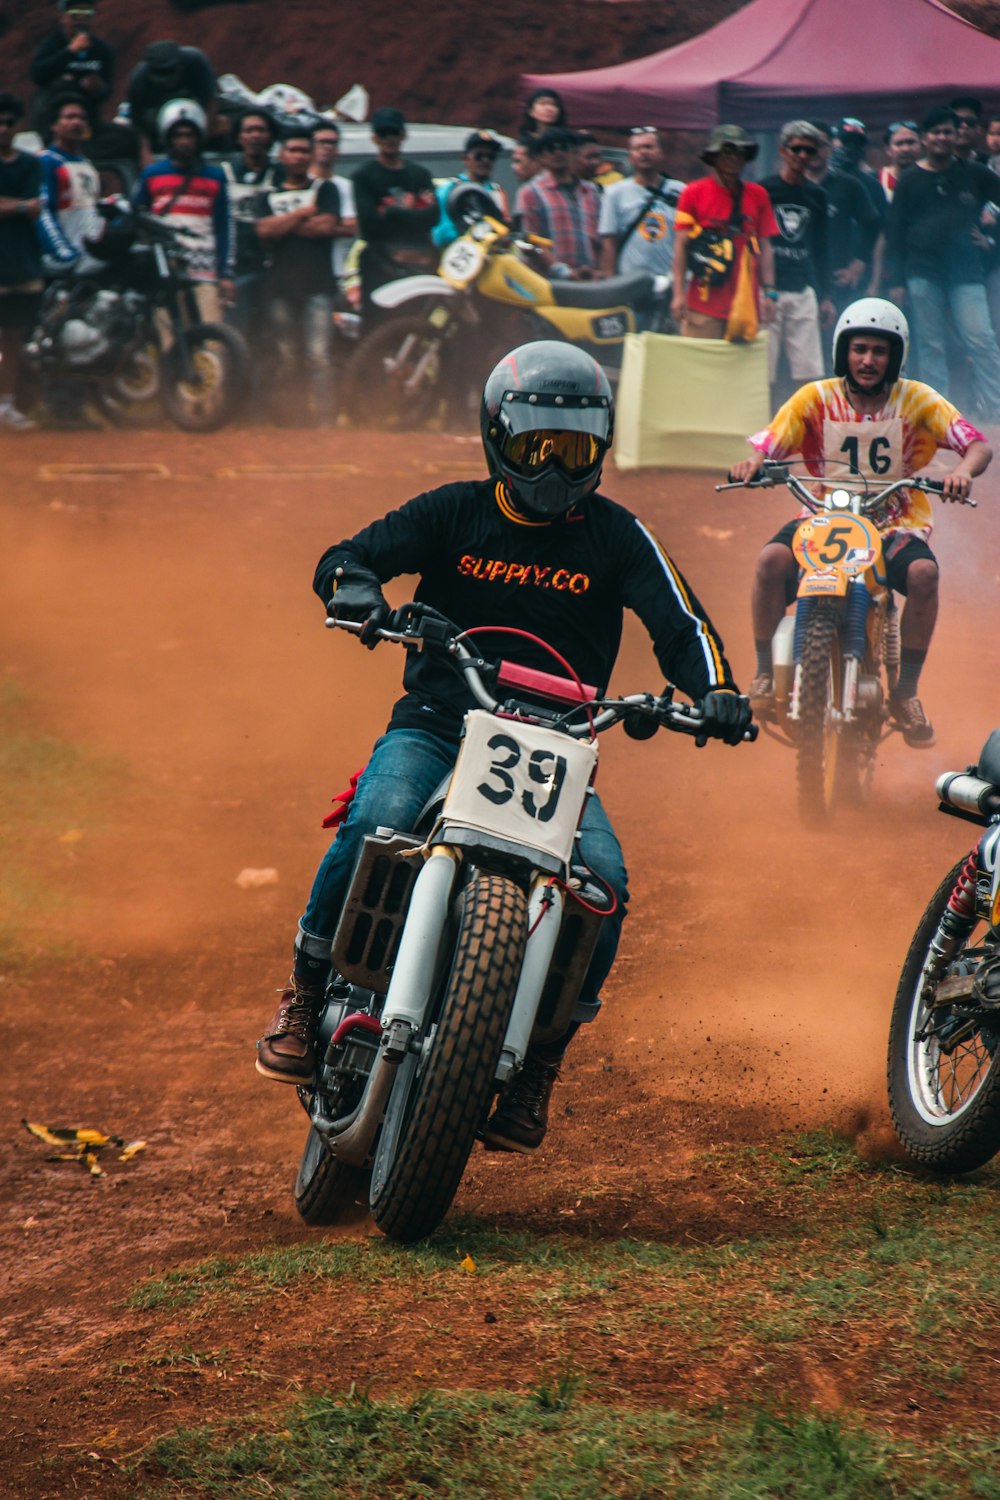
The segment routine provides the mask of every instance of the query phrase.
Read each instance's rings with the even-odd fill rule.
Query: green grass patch
[[[163,1437],[150,1449],[136,1478],[139,1494],[169,1491],[187,1496],[251,1497],[266,1494],[286,1500],[425,1500],[494,1500],[501,1494],[524,1500],[661,1500],[664,1495],[684,1500],[944,1500],[960,1494],[997,1497],[996,1440],[963,1438],[960,1443],[897,1444],[852,1419],[791,1408],[721,1407],[695,1414],[582,1400],[576,1386],[555,1403],[548,1386],[523,1395],[430,1391],[410,1400],[377,1400],[355,1390],[341,1397],[313,1396],[274,1416],[219,1428],[204,1427]]]

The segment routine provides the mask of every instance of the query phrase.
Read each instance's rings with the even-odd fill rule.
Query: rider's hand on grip
[[[383,595],[376,576],[367,570],[356,569],[340,578],[334,595],[328,605],[328,614],[334,619],[362,624],[363,628],[359,637],[360,641],[371,649],[379,643],[377,632],[387,621],[391,613],[389,605]]]
[[[735,745],[741,743],[752,722],[752,713],[748,699],[732,690],[721,690],[708,693],[700,705],[706,736],[722,739],[725,744]]]

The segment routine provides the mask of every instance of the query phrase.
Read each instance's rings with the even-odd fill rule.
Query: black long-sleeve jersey
[[[501,626],[532,632],[561,652],[582,680],[606,691],[620,644],[623,608],[631,608],[646,625],[663,674],[693,700],[716,688],[734,686],[721,640],[695,595],[648,529],[626,509],[600,494],[592,494],[575,512],[552,523],[526,520],[510,506],[501,483],[491,480],[450,484],[421,494],[322,555],[313,587],[325,604],[334,595],[336,568],[360,564],[384,582],[405,572],[421,575],[415,598],[434,607],[460,627]],[[474,701],[456,670],[439,652],[409,653],[404,673],[405,696],[395,704],[390,727],[417,727],[449,739],[457,738],[463,716]],[[487,660],[505,659],[543,671],[560,673],[552,657],[533,644],[514,635],[479,637],[475,646]]]

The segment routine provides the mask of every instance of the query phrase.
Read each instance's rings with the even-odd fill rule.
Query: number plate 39
[[[589,785],[597,763],[597,744],[577,741],[541,727],[500,719],[484,711],[472,710],[466,717],[465,734],[442,813],[442,822],[477,830],[553,855],[564,863],[568,862]]]

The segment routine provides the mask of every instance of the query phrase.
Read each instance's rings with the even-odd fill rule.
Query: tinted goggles
[[[601,445],[591,433],[579,431],[542,429],[516,434],[506,434],[502,444],[502,455],[511,465],[525,475],[536,473],[552,460],[558,460],[570,474],[584,473],[596,463],[601,454]]]

